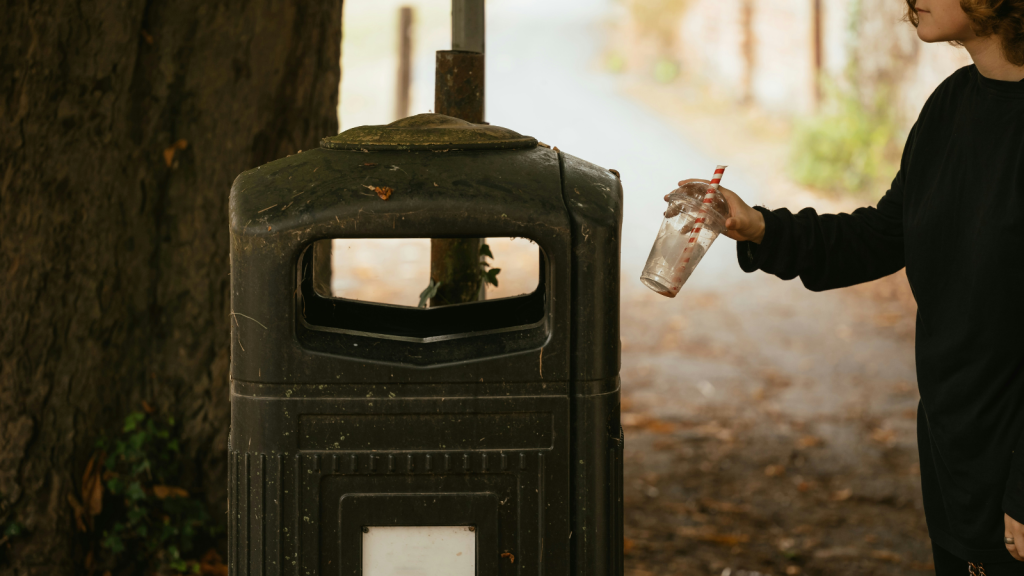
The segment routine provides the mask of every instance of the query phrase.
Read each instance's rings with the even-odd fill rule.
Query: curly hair
[[[1008,61],[1017,66],[1024,66],[1024,0],[960,0],[960,4],[969,19],[976,34],[983,37],[994,35],[1000,36],[1003,51]],[[908,8],[905,18],[917,28],[919,19],[916,9],[917,0],[906,0]]]

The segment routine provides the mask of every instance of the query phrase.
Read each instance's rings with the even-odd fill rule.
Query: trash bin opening
[[[329,268],[322,265],[314,269],[314,287],[321,296],[410,307],[421,307],[423,294],[431,280],[431,240],[427,238],[336,238],[315,243],[313,250],[323,252],[326,246],[330,249]],[[491,275],[483,283],[486,300],[524,295],[536,291],[539,274],[539,246],[527,238],[483,238],[479,257],[479,273]],[[435,300],[428,307],[439,307]]]
[[[330,265],[332,260],[336,261],[339,248],[349,252],[359,246],[387,246],[387,242],[404,239],[334,239],[315,242],[304,250],[297,269],[299,318],[306,327],[315,330],[321,329],[426,342],[432,340],[474,336],[489,333],[528,330],[532,333],[539,327],[546,334],[548,299],[545,280],[547,260],[537,244],[520,239],[515,240],[533,251],[535,258],[532,266],[533,288],[529,293],[462,304],[422,308],[413,305],[339,297],[332,287],[333,278],[337,277],[339,269]],[[426,253],[426,276],[422,282],[414,285],[420,293],[429,283],[429,249]],[[500,286],[506,267],[496,276]],[[360,291],[364,298],[372,297],[372,291]],[[427,242],[428,249],[430,239],[414,239]],[[524,272],[526,268],[521,267],[515,272]],[[380,282],[390,282],[386,276]]]

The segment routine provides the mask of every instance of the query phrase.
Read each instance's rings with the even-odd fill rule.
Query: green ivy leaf
[[[131,501],[146,500],[146,494],[139,481],[133,481],[128,486],[125,494]]]
[[[123,490],[124,485],[122,480],[118,477],[114,477],[107,481],[107,487],[110,492],[115,495],[119,495]]]
[[[138,431],[130,437],[128,445],[130,449],[136,452],[141,452],[142,448],[146,441],[148,433],[144,431]]]
[[[130,432],[136,430],[139,423],[143,421],[146,417],[145,412],[133,412],[126,417],[123,432]]]
[[[8,537],[15,537],[20,535],[24,532],[24,528],[20,523],[13,521],[6,525],[3,531],[3,536]]]
[[[493,259],[494,257],[490,250],[489,246],[484,242],[481,246],[479,253],[482,256],[488,257]]]
[[[501,270],[500,268],[493,268],[485,273],[484,276],[487,283],[491,284],[496,287],[498,286],[498,281],[497,277]]]
[[[437,294],[440,283],[436,282],[431,278],[426,289],[420,293],[418,308],[426,308],[430,298],[432,298]]]
[[[125,547],[122,539],[118,535],[105,531],[104,531],[102,540],[101,541],[101,545],[105,548],[109,549],[112,553],[116,555],[124,551]]]
[[[127,512],[126,515],[130,524],[135,525],[140,523],[147,515],[147,511],[140,507],[130,507]]]
[[[148,458],[144,458],[132,467],[132,473],[135,475],[139,475],[147,470],[151,470],[151,466],[150,462]]]

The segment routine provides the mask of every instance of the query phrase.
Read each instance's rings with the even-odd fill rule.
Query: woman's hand
[[[725,224],[726,228],[724,235],[737,241],[750,241],[760,245],[763,238],[765,229],[765,223],[763,215],[746,204],[738,195],[724,187],[719,186],[719,190],[728,203],[730,214]],[[678,182],[680,187],[690,183],[701,183],[708,186],[709,181],[698,179],[690,179]]]
[[[1024,532],[1024,524],[1019,523],[1008,515],[1004,513],[1004,536],[1013,539],[1014,544],[1005,543],[1005,545],[1010,554],[1018,561],[1024,561]]]

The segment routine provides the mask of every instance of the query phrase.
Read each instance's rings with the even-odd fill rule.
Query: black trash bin
[[[408,546],[407,557],[417,559],[424,541],[449,538],[432,549],[437,553],[470,543],[475,575],[620,575],[622,571],[622,439],[619,421],[619,270],[622,193],[617,175],[506,129],[426,113],[383,126],[357,128],[323,140],[321,148],[290,156],[245,172],[236,179],[230,196],[232,345],[229,462],[229,562],[231,575],[378,575],[380,567],[364,567],[364,545],[386,550]],[[332,297],[317,285],[326,240],[334,238],[432,238],[526,237],[538,243],[541,255],[538,289],[530,295],[428,309],[383,305]],[[443,573],[443,564],[416,567],[423,574]],[[386,201],[366,187],[394,190]]]

